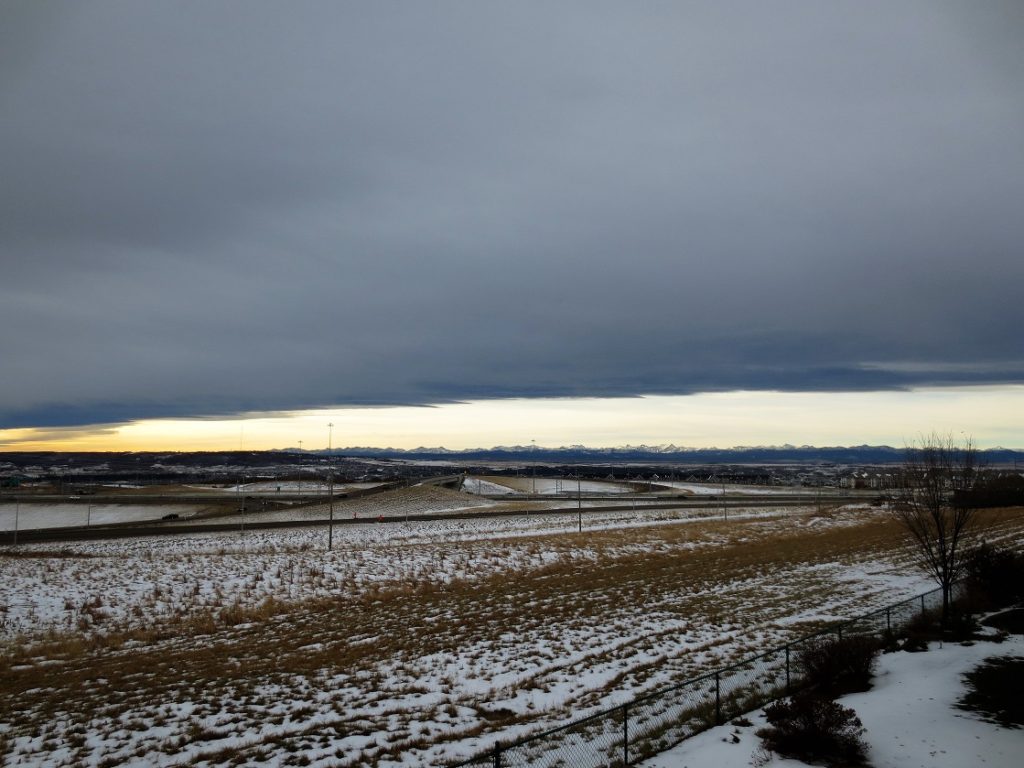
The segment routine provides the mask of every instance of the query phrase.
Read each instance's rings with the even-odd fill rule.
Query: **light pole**
[[[725,479],[724,474],[721,477],[721,495],[723,516],[726,521],[728,520],[728,513],[725,495]]]
[[[328,425],[329,431],[328,452],[329,456],[332,452],[332,441],[333,423],[329,423]]]
[[[532,463],[531,461],[532,471],[532,494],[536,496],[536,460],[535,456],[536,452],[536,442],[535,439],[531,441],[532,446],[531,453]]]
[[[240,535],[244,537],[245,510],[245,496],[242,492],[242,485],[245,479],[243,475],[239,481],[237,487],[240,500],[240,511],[241,515],[240,520]]]
[[[302,450],[302,445],[303,441],[301,439],[298,441],[299,447],[299,451],[301,454]]]
[[[577,470],[577,491],[578,513],[578,524],[579,532],[582,533],[582,522],[581,499],[581,491],[580,472],[578,467]]]
[[[90,504],[87,508],[87,528],[91,527],[91,513],[92,505]]]
[[[334,517],[333,494],[333,471],[328,476],[329,504],[329,528],[328,551],[332,551],[333,541],[333,527]]]
[[[19,526],[20,504],[20,500],[16,500],[16,505],[15,524],[14,533],[13,546],[17,547],[18,531]]]

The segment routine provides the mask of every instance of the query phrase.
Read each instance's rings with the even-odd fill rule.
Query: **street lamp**
[[[578,513],[578,520],[579,532],[582,533],[582,522],[581,499],[581,492],[580,471],[578,466],[577,469],[577,491]]]
[[[20,500],[16,499],[16,505],[15,524],[14,533],[13,546],[17,547],[18,531],[19,526],[20,504]]]
[[[728,521],[728,513],[725,495],[725,478],[724,473],[721,478],[721,495],[723,516],[726,521]]]
[[[245,507],[245,500],[246,498],[242,491],[242,486],[245,478],[243,474],[238,482],[237,489],[240,500],[240,511],[241,515],[240,520],[240,535],[244,537],[244,530],[246,508]]]
[[[532,462],[531,460],[532,470],[532,494],[536,496],[536,460],[535,456],[536,452],[536,442],[534,438],[531,442],[532,446],[531,454]]]
[[[329,431],[328,452],[329,456],[332,452],[332,439],[333,423],[329,423],[328,425]]]
[[[328,476],[329,504],[329,531],[328,550],[331,551],[333,544],[333,527],[334,517],[333,494],[333,471]]]
[[[90,504],[87,508],[87,528],[91,527],[91,513],[92,505]]]

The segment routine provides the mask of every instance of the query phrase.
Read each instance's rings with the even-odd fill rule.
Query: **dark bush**
[[[968,559],[967,566],[968,588],[974,602],[990,609],[1009,606],[1024,599],[1024,555],[1010,550],[997,548],[987,544],[982,544],[973,551]]]
[[[953,605],[947,624],[944,637],[949,640],[958,641],[966,641],[976,639],[980,630],[980,626],[974,615],[974,605],[972,601],[962,605],[958,603]]]
[[[811,762],[823,762],[827,765],[859,765],[865,763],[867,747],[863,739],[864,729],[861,722],[852,709],[846,708],[831,700],[806,693],[775,703],[764,710],[770,726],[758,731],[765,748],[784,756]]]
[[[836,638],[823,639],[808,646],[800,652],[799,661],[811,689],[822,695],[834,696],[852,692],[866,691],[870,688],[872,672],[881,647],[880,640],[870,636],[853,636],[840,639]]]

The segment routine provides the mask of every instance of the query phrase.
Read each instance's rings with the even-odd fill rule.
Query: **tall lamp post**
[[[579,532],[582,533],[582,519],[581,496],[581,490],[580,471],[578,466],[577,469],[577,491],[578,513],[578,522]]]
[[[333,423],[329,423],[328,425],[329,431],[328,452],[329,456],[332,452],[332,441]]]
[[[240,535],[244,537],[245,514],[246,514],[245,496],[242,491],[242,486],[245,478],[243,474],[237,484],[238,494],[240,501],[240,511],[241,515],[240,520]]]
[[[725,495],[725,478],[724,473],[721,477],[721,495],[723,516],[726,521],[728,520],[728,512]]]
[[[532,470],[532,494],[536,495],[536,443],[535,439],[530,441],[532,445],[531,456],[532,460],[531,464]]]
[[[334,517],[333,494],[333,472],[330,472],[328,476],[329,504],[329,528],[328,551],[332,551],[333,541],[333,527]]]
[[[15,527],[14,530],[13,546],[17,547],[18,539],[19,520],[20,510],[20,500],[16,499]]]

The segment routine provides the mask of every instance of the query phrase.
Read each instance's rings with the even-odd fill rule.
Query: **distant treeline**
[[[981,475],[974,487],[968,492],[960,495],[960,500],[968,506],[975,507],[1000,507],[1024,505],[1024,477],[1017,473],[999,472],[986,472]]]
[[[577,446],[554,448],[519,446],[464,450],[433,448],[404,449],[361,447],[299,451],[294,449],[263,451],[94,453],[22,452],[0,452],[0,463],[22,468],[30,466],[49,467],[60,465],[64,471],[94,472],[97,462],[106,465],[102,473],[106,478],[119,473],[126,478],[150,475],[188,474],[192,468],[208,469],[220,467],[283,465],[305,466],[310,459],[342,458],[384,460],[546,463],[567,464],[580,463],[618,465],[630,463],[707,465],[720,464],[769,465],[773,464],[898,465],[906,459],[906,448],[861,445],[849,447],[782,446],[697,449],[632,446],[613,448],[592,448]],[[1024,468],[1024,451],[998,448],[978,452],[982,465]]]

